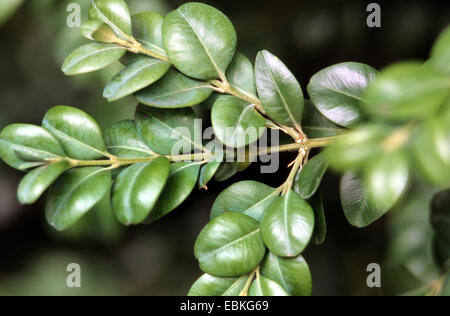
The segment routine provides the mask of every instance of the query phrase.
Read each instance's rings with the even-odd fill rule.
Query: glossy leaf
[[[228,180],[238,173],[239,172],[238,167],[238,163],[234,162],[223,162],[217,171],[215,175],[215,180],[221,182]]]
[[[312,282],[310,270],[307,263],[301,255],[295,258],[282,258],[277,256],[272,253],[268,253],[261,267],[261,274],[265,277],[276,282],[284,288],[290,295],[297,296],[312,296]]]
[[[246,282],[248,278],[248,275],[245,275],[238,278],[224,278],[216,277],[206,274],[204,274],[193,284],[187,296],[239,296],[240,292],[244,289]]]
[[[36,202],[44,192],[48,189],[51,184],[59,178],[69,167],[69,163],[65,161],[60,162],[51,164],[40,167],[31,171],[23,178],[18,187],[18,192],[17,194],[19,202],[23,204],[32,204]]]
[[[409,177],[409,170],[408,161],[403,152],[395,152],[391,153],[385,153],[380,157],[374,158],[365,168],[363,172],[363,177],[365,186],[367,193],[368,203],[375,206],[376,209],[388,211],[398,201],[402,194],[406,189]],[[372,221],[378,219],[376,216]]]
[[[132,35],[132,27],[130,13],[127,5],[125,1],[121,0],[94,0],[91,2],[91,6],[89,10],[89,15],[90,19],[103,21],[105,23],[119,36],[124,39]]]
[[[237,38],[235,30],[232,24],[226,16],[218,10],[210,6],[199,3],[187,3],[167,15],[164,21],[163,28],[163,41],[168,57],[178,70],[190,77],[206,80],[218,78],[223,78],[227,68],[232,60],[236,50]]]
[[[222,150],[213,156],[213,157],[209,162],[201,167],[200,171],[199,182],[198,184],[200,189],[207,189],[207,185],[213,178],[220,167],[223,161],[224,154]]]
[[[437,40],[433,47],[431,54],[431,58],[429,63],[435,71],[448,75],[450,75],[450,63],[448,62],[450,59],[450,26],[448,26],[440,35]]]
[[[377,78],[368,88],[365,92],[363,97],[367,101],[364,105],[366,111],[373,116],[383,119],[399,121],[404,120],[421,119],[433,116],[438,107],[440,107],[448,96],[448,83],[446,78],[435,73],[430,69],[417,62],[406,62],[393,65],[383,70]]]
[[[256,79],[257,89],[262,105],[268,116],[280,124],[296,128],[300,130],[304,109],[304,97],[300,85],[294,76],[287,68],[277,57],[266,51],[262,51],[257,55],[255,68],[256,74]]]
[[[152,12],[143,12],[132,16],[132,26],[134,38],[140,42],[144,47],[152,51],[165,55],[162,39],[162,28],[164,17],[158,13]]]
[[[313,103],[324,116],[336,124],[346,127],[352,127],[365,119],[361,109],[360,103],[364,102],[362,95],[364,91],[377,75],[377,71],[368,65],[352,62],[347,62],[331,66],[321,71],[313,76],[308,86],[308,93]]]
[[[121,158],[141,158],[154,156],[155,154],[144,142],[139,136],[134,121],[130,120],[126,120],[114,124],[104,132],[104,137],[107,149],[111,154]]]
[[[367,227],[386,213],[390,209],[381,208],[382,204],[376,204],[369,202],[367,190],[363,185],[363,182],[360,176],[352,172],[348,172],[341,178],[340,189],[341,203],[346,217],[350,224],[359,228]]]
[[[206,82],[195,80],[187,77],[173,70],[169,70],[167,74],[159,81],[155,84],[141,91],[136,94],[137,99],[142,103],[151,106],[161,108],[179,108],[188,107],[199,104],[206,100],[213,92],[211,85]]]
[[[265,211],[279,195],[275,193],[275,189],[264,184],[254,181],[243,181],[234,184],[226,189],[219,195],[214,204],[211,211],[211,220],[227,212],[239,212],[260,221]]]
[[[81,34],[86,38],[91,40],[100,42],[105,43],[114,43],[117,38],[112,29],[106,24],[102,21],[98,20],[89,20],[81,26]]]
[[[195,246],[195,256],[199,260],[201,269],[205,272],[212,275],[226,277],[239,276],[250,272],[260,263],[264,256],[265,252],[265,247],[261,237],[259,223],[250,217],[236,212],[228,212],[216,218],[206,225],[198,237]]]
[[[120,59],[125,53],[127,50],[115,44],[103,43],[91,43],[82,46],[73,51],[65,60],[62,67],[63,72],[68,76],[81,74],[96,71],[105,68]]]
[[[92,160],[102,158],[108,155],[101,130],[96,121],[89,115],[83,111],[73,107],[65,106],[55,106],[45,114],[42,125],[46,129],[58,139],[68,156],[75,159],[86,160]]]
[[[262,276],[258,276],[253,282],[249,290],[249,296],[290,296],[287,292],[281,285],[276,282]]]
[[[73,225],[101,200],[111,187],[111,172],[107,169],[96,167],[88,167],[84,168],[71,169],[58,179],[51,188],[48,195],[46,205],[46,213],[47,221],[56,229],[60,231],[67,229]]]
[[[63,149],[56,138],[43,128],[38,126],[27,124],[13,124],[4,128],[0,134],[0,156],[9,166],[21,170],[25,170],[31,167],[39,161],[43,162],[46,159],[64,157],[65,154]]]
[[[231,86],[235,89],[244,94],[253,98],[257,98],[256,85],[256,81],[255,77],[254,68],[248,57],[237,51],[227,71],[226,76]]]
[[[157,203],[151,212],[148,221],[153,222],[163,217],[178,207],[189,197],[196,185],[199,173],[200,166],[198,162],[184,162],[182,163],[172,164],[171,167],[165,190],[160,197]]]
[[[312,197],[316,192],[320,185],[323,177],[329,165],[328,161],[324,153],[320,153],[314,157],[309,161],[307,163],[299,173],[295,181],[294,186],[294,190],[304,199],[308,199]]]
[[[358,129],[347,132],[335,140],[325,149],[324,153],[329,162],[331,167],[340,171],[353,170],[359,170],[366,162],[374,157],[381,155],[379,145],[388,134],[388,131],[382,127],[377,125],[366,125]]]
[[[312,239],[315,245],[319,245],[323,244],[326,238],[327,232],[327,226],[326,219],[324,211],[323,199],[321,194],[316,194],[310,201],[312,207],[314,211],[315,217],[315,225]]]
[[[314,225],[314,213],[310,205],[295,192],[290,191],[285,195],[281,196],[274,201],[265,212],[261,222],[261,233],[267,247],[276,255],[286,257],[294,257],[299,255],[307,246],[312,236]]]
[[[157,81],[166,74],[170,67],[169,63],[146,57],[143,57],[136,60],[115,76],[111,80],[106,86],[102,95],[111,102],[132,94],[152,84]]]
[[[415,165],[415,170],[429,183],[437,187],[444,188],[450,186],[450,127],[450,110],[448,114],[443,116],[434,118],[427,122],[418,132],[414,137],[412,143],[412,149]]]
[[[114,211],[120,222],[126,225],[139,224],[145,220],[156,203],[164,188],[169,175],[170,163],[165,157],[158,157],[155,160],[134,165],[129,167],[120,174],[115,183],[112,202]]]
[[[211,115],[212,126],[213,126],[216,136],[221,142],[230,147],[243,147],[258,140],[264,131],[266,119],[255,110],[254,106],[245,101],[233,96],[224,96],[216,100],[214,104]]]
[[[136,117],[136,126],[139,135],[152,150],[163,155],[171,155],[185,153],[189,153],[195,149],[200,149],[203,147],[201,143],[196,143],[194,137],[194,131],[195,127],[194,122],[196,118],[194,111],[190,108],[173,110],[157,109],[141,105],[137,108]]]
[[[310,139],[319,138],[329,137],[338,135],[344,132],[345,129],[334,123],[321,114],[313,104],[310,100],[305,100],[305,110],[304,117],[302,123],[302,129]]]

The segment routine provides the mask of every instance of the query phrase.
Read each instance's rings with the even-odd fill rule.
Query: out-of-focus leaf
[[[210,6],[200,3],[186,3],[166,16],[163,26],[163,42],[169,58],[176,68],[188,76],[199,79],[207,80],[219,78],[223,78],[229,65],[233,58],[235,53],[237,41],[237,36],[234,27],[228,18],[218,10]]]
[[[19,9],[23,2],[23,0],[5,0],[0,3],[0,26],[4,24],[15,12]]]
[[[214,276],[231,277],[239,276],[248,273],[256,268],[263,258],[266,250],[260,232],[259,223],[250,217],[236,212],[228,212],[216,218],[206,225],[198,237],[195,246],[195,256],[199,260],[201,269],[205,272]]]
[[[262,105],[268,116],[280,124],[296,128],[301,131],[301,125],[304,109],[304,98],[300,85],[294,76],[289,70],[277,57],[266,51],[262,51],[257,56],[255,68],[257,89]]]
[[[324,211],[323,200],[322,195],[318,193],[310,200],[311,205],[314,211],[315,217],[315,225],[312,239],[315,245],[319,245],[323,244],[326,238],[327,230],[327,226],[326,219]]]
[[[227,212],[237,212],[242,213],[255,219],[260,221],[264,212],[278,196],[275,191],[275,189],[264,184],[254,181],[243,181],[234,184],[226,189],[219,195],[214,204],[211,211],[211,220]]]
[[[349,127],[353,126],[364,120],[364,116],[361,110],[360,103],[364,102],[362,95],[367,86],[373,81],[377,74],[376,70],[369,66],[364,64],[352,62],[347,62],[331,66],[321,71],[313,76],[308,86],[308,92],[313,103],[324,116],[333,122],[342,126]]]
[[[450,75],[450,62],[449,64],[450,56],[450,26],[448,26],[440,35],[434,45],[431,53],[431,57],[428,63],[435,71],[448,75]]]

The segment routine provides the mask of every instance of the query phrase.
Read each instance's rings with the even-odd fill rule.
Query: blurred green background
[[[42,200],[33,206],[18,205],[15,191],[22,174],[1,163],[0,171],[0,295],[185,295],[193,282],[201,273],[193,256],[193,247],[196,236],[209,219],[209,211],[217,195],[234,181],[253,179],[277,186],[282,183],[286,175],[285,170],[276,175],[260,175],[256,165],[226,183],[212,183],[207,191],[195,192],[182,207],[154,225],[128,228],[119,226],[112,215],[94,211],[68,233],[56,233],[45,222]],[[266,49],[280,57],[298,78],[304,88],[312,75],[321,69],[338,62],[355,61],[366,63],[379,69],[393,62],[408,59],[426,59],[432,44],[439,33],[450,21],[450,6],[448,1],[376,1],[382,5],[382,29],[371,29],[366,26],[366,6],[370,1],[233,0],[221,1],[205,1],[226,13],[235,25],[239,38],[239,49],[253,60],[259,50]],[[66,24],[68,3],[79,3],[83,10],[83,22],[86,18],[90,0],[63,1],[59,0],[0,0],[0,128],[15,122],[39,123],[45,112],[52,106],[62,104],[80,107],[96,118],[103,128],[114,122],[133,117],[136,101],[132,98],[109,104],[101,96],[103,86],[118,69],[75,77],[65,77],[60,70],[63,59],[74,48],[85,42],[77,28],[69,28]],[[438,273],[431,258],[430,241],[432,237],[428,223],[428,197],[426,188],[411,188],[410,198],[406,200],[387,217],[366,229],[354,229],[346,221],[339,204],[337,175],[329,174],[326,179],[324,192],[329,233],[325,244],[319,247],[311,246],[304,255],[312,270],[315,295],[373,295],[402,293],[435,279]],[[187,1],[167,0],[127,0],[132,12],[156,11],[164,14]],[[383,289],[370,289],[366,287],[367,265],[374,262],[383,264]],[[82,271],[82,289],[69,289],[66,285],[66,266],[72,262],[80,264]],[[287,154],[281,158],[282,168],[294,158]]]

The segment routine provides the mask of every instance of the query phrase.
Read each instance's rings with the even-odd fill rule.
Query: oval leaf
[[[307,263],[301,255],[295,258],[282,258],[277,256],[270,252],[266,257],[261,267],[261,274],[267,278],[276,282],[284,288],[290,295],[297,296],[312,296],[312,282],[310,270]]]
[[[198,177],[200,166],[197,162],[185,162],[171,165],[170,173],[167,182],[165,190],[160,197],[157,203],[151,212],[147,221],[151,223],[163,217],[181,205],[190,195],[195,187]]]
[[[310,202],[315,214],[315,225],[313,235],[313,240],[314,244],[319,245],[323,244],[326,238],[327,232],[327,226],[323,203],[323,199],[321,194],[316,194],[310,201]]]
[[[324,116],[336,124],[346,127],[354,126],[365,119],[361,109],[360,103],[363,102],[362,94],[367,87],[376,77],[377,71],[368,65],[352,62],[347,62],[331,66],[319,72],[312,77],[307,89],[310,97],[313,103]]]
[[[23,204],[31,204],[35,203],[54,181],[56,181],[63,173],[69,169],[69,163],[65,161],[60,162],[51,164],[40,167],[30,172],[23,178],[18,187],[18,192],[17,194],[19,202]]]
[[[121,0],[94,0],[91,2],[91,6],[89,10],[89,15],[90,19],[103,21],[105,23],[120,37],[125,40],[132,35],[132,27],[130,13],[127,5],[125,1]]]
[[[155,154],[144,142],[139,136],[134,121],[130,120],[126,120],[114,124],[104,132],[104,138],[108,151],[114,155],[121,158],[141,158],[154,156]]]
[[[435,115],[435,111],[440,107],[448,96],[448,79],[417,62],[404,62],[386,68],[366,90],[363,97],[367,102],[363,104],[367,112],[375,117],[397,121],[416,119],[421,119]]]
[[[134,38],[140,42],[144,47],[152,51],[154,51],[160,54],[165,55],[165,50],[163,49],[162,34],[162,28],[164,17],[158,13],[152,12],[144,12],[137,14],[132,17],[132,26]]]
[[[278,123],[287,126],[296,128],[301,131],[301,123],[304,110],[304,97],[300,85],[294,76],[282,62],[277,57],[266,51],[263,51],[258,54],[256,61],[256,78],[257,90],[261,100],[264,109],[270,118],[274,119]]]
[[[109,156],[106,149],[101,130],[96,121],[89,115],[83,111],[73,107],[65,106],[57,106],[52,108],[45,114],[42,125],[46,129],[59,140],[68,156],[75,159],[86,160],[103,158]]]
[[[99,20],[89,20],[81,26],[81,34],[87,39],[104,43],[114,43],[117,38],[112,29],[108,25],[103,22]]]
[[[226,76],[230,84],[233,88],[246,95],[253,98],[257,99],[256,85],[256,81],[255,77],[254,68],[248,57],[237,51],[230,65],[227,70]]]
[[[267,247],[276,255],[284,257],[294,257],[299,255],[307,246],[312,236],[315,221],[314,217],[314,213],[310,205],[295,192],[291,191],[285,195],[278,198],[271,204],[264,214],[261,223],[261,233]]]
[[[249,290],[249,296],[289,296],[289,295],[286,291],[281,285],[276,282],[262,276],[258,276],[253,282]]]
[[[195,256],[199,260],[201,269],[205,272],[212,275],[226,277],[239,276],[250,272],[260,263],[264,256],[265,252],[265,247],[260,234],[259,223],[255,220],[245,215],[231,211],[216,218],[206,225],[198,237],[195,246]]]
[[[275,189],[264,184],[254,181],[243,181],[234,184],[226,189],[219,195],[214,204],[211,211],[211,220],[227,212],[236,212],[244,214],[260,221],[262,216],[267,208],[279,196],[275,190]]]
[[[146,57],[143,57],[136,60],[112,78],[110,82],[106,86],[102,95],[111,102],[132,94],[152,84],[160,79],[165,74],[166,74],[170,67],[169,63]]]
[[[310,100],[305,100],[305,110],[304,117],[302,123],[302,128],[304,132],[305,132],[309,139],[330,137],[338,135],[345,131],[345,129],[339,126],[328,119],[320,113]]]
[[[222,96],[214,104],[211,115],[212,124],[216,135],[219,140],[227,146],[236,148],[243,147],[258,140],[264,132],[266,119],[257,112],[252,104],[233,96]]]
[[[67,229],[77,222],[84,215],[101,200],[111,187],[111,172],[107,169],[96,167],[87,167],[70,170],[58,179],[51,188],[47,198],[46,207],[46,213],[47,221],[56,229],[60,231]]]
[[[33,166],[33,162],[44,161],[47,159],[60,158],[66,156],[63,149],[56,138],[43,128],[38,126],[27,124],[14,124],[6,127],[0,132],[0,156],[9,166],[21,170],[25,170]],[[25,160],[22,158],[28,158]]]
[[[195,134],[195,121],[196,117],[194,112],[191,108],[172,110],[156,109],[141,105],[137,108],[136,117],[136,127],[140,136],[152,150],[162,155],[173,155],[185,153],[186,154],[191,152],[195,149],[199,149],[203,150],[203,144],[195,142],[194,138]]]
[[[319,187],[323,177],[325,173],[328,168],[329,164],[324,153],[320,153],[314,157],[309,161],[307,163],[299,173],[295,181],[294,186],[294,190],[304,199],[308,199],[312,197],[316,192]]]
[[[139,224],[145,220],[156,203],[166,183],[169,174],[170,166],[170,162],[164,157],[158,157],[155,160],[134,165],[129,167],[122,172],[117,179],[114,187],[112,203],[114,211],[120,222],[126,225]]]
[[[68,76],[81,74],[96,71],[104,68],[119,60],[125,53],[127,50],[115,44],[101,43],[91,43],[82,46],[73,51],[65,60],[62,67],[62,71]]]
[[[448,26],[440,35],[437,40],[433,47],[431,54],[431,58],[429,63],[435,71],[448,75],[450,75],[450,63],[448,62],[450,59],[450,26]]]
[[[199,182],[198,184],[200,189],[207,189],[207,185],[213,178],[216,173],[220,167],[223,161],[224,154],[223,151],[220,151],[206,164],[201,167],[200,171]]]
[[[189,78],[173,70],[169,70],[167,74],[159,81],[155,84],[141,91],[136,94],[137,99],[142,103],[150,106],[162,108],[177,108],[188,107],[199,104],[206,100],[213,92],[211,84]]]
[[[237,42],[237,38],[234,27],[227,17],[218,10],[210,6],[199,3],[188,3],[183,5],[176,10],[168,14],[164,21],[163,28],[163,40],[166,51],[169,58],[176,68],[186,75],[194,78],[206,80],[218,78],[224,78],[226,70],[232,60],[235,53]]]
[[[206,274],[204,274],[193,284],[187,296],[239,296],[240,292],[244,289],[246,282],[248,278],[248,275],[241,276],[240,278],[222,278],[216,277]]]

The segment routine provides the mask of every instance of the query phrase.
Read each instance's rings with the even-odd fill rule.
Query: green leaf
[[[238,163],[232,162],[225,162],[220,165],[220,166],[215,175],[215,180],[221,182],[228,180],[238,173]]]
[[[324,153],[320,153],[314,157],[309,161],[307,163],[299,173],[295,181],[294,186],[294,190],[304,199],[308,199],[312,197],[316,192],[319,187],[323,177],[328,168],[329,164]]]
[[[143,12],[132,16],[132,26],[134,38],[140,42],[144,47],[152,51],[165,55],[165,50],[163,49],[162,34],[162,28],[164,17],[158,13],[152,12]]]
[[[281,285],[276,282],[262,276],[258,276],[253,282],[249,290],[249,296],[288,296],[290,295],[286,291]]]
[[[199,3],[187,3],[168,14],[164,21],[163,28],[163,42],[169,58],[177,69],[188,76],[199,79],[208,80],[218,78],[223,78],[228,67],[234,56],[237,43],[237,38],[234,27],[227,17],[218,10],[210,6]]]
[[[162,155],[172,155],[185,153],[189,153],[194,149],[202,149],[203,147],[200,141],[196,143],[194,138],[195,122],[196,116],[193,110],[189,108],[173,110],[157,109],[141,105],[137,107],[136,118],[136,125],[138,134],[152,150]]]
[[[265,212],[261,222],[261,232],[265,245],[275,254],[284,257],[294,257],[299,255],[306,247],[312,237],[315,219],[314,218],[314,213],[310,205],[295,192],[290,191],[285,195],[281,196],[274,201]]]
[[[262,105],[268,116],[276,121],[277,123],[301,130],[301,123],[304,110],[304,97],[300,85],[294,76],[287,68],[277,57],[266,51],[261,51],[256,58],[256,81],[258,93],[262,102]]]
[[[441,33],[433,47],[431,54],[431,58],[428,63],[434,70],[443,74],[450,75],[450,63],[448,62],[450,59],[450,26],[446,26],[448,27]]]
[[[258,140],[264,132],[266,119],[257,112],[252,104],[233,96],[221,96],[214,104],[211,115],[212,126],[213,126],[216,136],[221,142],[230,147],[234,147],[238,148],[243,147]]]
[[[162,108],[177,108],[188,107],[199,104],[206,100],[213,92],[211,85],[206,82],[196,80],[189,78],[174,70],[169,70],[165,76],[155,84],[137,93],[136,96],[140,102],[150,106]]]
[[[319,245],[323,244],[326,238],[327,230],[327,226],[323,203],[323,199],[321,194],[316,194],[310,201],[312,207],[314,211],[315,217],[315,225],[312,239],[315,245]]]
[[[136,60],[112,78],[110,82],[106,86],[102,95],[111,102],[132,94],[152,84],[157,81],[166,74],[170,67],[169,63],[146,57],[143,57]]]
[[[337,125],[329,120],[324,116],[320,113],[310,100],[305,100],[305,110],[304,117],[302,123],[302,128],[304,132],[305,132],[309,139],[329,137],[338,135],[345,131],[345,129]]]
[[[431,223],[435,232],[436,238],[445,240],[450,246],[450,190],[446,190],[439,193],[433,198],[431,205]]]
[[[240,278],[224,278],[216,277],[206,274],[204,274],[193,284],[187,296],[239,296],[240,292],[244,289],[246,282],[248,278],[248,275],[241,276]]]
[[[114,124],[104,132],[104,137],[107,148],[110,153],[121,158],[142,158],[155,156],[155,154],[144,142],[139,136],[134,121],[130,120],[126,120]]]
[[[380,157],[375,158],[365,166],[363,173],[364,184],[367,191],[367,200],[370,205],[374,205],[375,209],[389,211],[398,200],[406,189],[409,177],[409,170],[408,161],[403,152],[393,152],[391,153],[385,153]],[[370,220],[375,221],[379,217],[375,217]],[[383,215],[382,213],[377,215]]]
[[[237,51],[227,71],[226,76],[230,84],[233,88],[246,95],[257,99],[256,85],[256,81],[255,77],[254,68],[248,57]]]
[[[312,282],[310,270],[307,263],[301,255],[295,258],[282,258],[277,256],[270,252],[266,257],[261,267],[261,274],[265,277],[276,282],[284,288],[290,295],[297,296],[312,296]]]
[[[89,10],[89,18],[91,19],[103,21],[105,23],[120,37],[125,40],[132,35],[132,27],[130,13],[127,5],[125,1],[121,0],[92,0],[90,9]]]
[[[129,167],[120,174],[115,183],[112,202],[114,211],[117,217],[122,224],[129,225],[133,224],[136,225],[144,221],[156,203],[166,184],[168,178],[170,167],[170,162],[164,157],[158,157],[155,160],[134,165]]]
[[[443,103],[448,96],[448,79],[434,72],[430,69],[417,62],[404,62],[386,68],[367,89],[364,94],[365,103],[363,103],[366,111],[371,115],[382,119],[399,121],[406,120],[421,119],[434,116],[436,111]]]
[[[24,1],[25,0],[10,0],[6,1],[2,1],[0,4],[0,26],[2,26],[20,7]]]
[[[347,132],[332,142],[324,151],[325,155],[329,162],[331,167],[339,171],[354,170],[358,170],[369,160],[376,156],[381,155],[379,145],[384,138],[389,134],[387,130],[381,126],[375,125],[366,125],[358,129]]]
[[[260,232],[259,223],[250,217],[236,212],[228,212],[216,218],[206,225],[199,235],[195,245],[195,255],[200,263],[200,267],[204,272],[215,276],[230,277],[246,274],[256,268],[263,258],[265,253],[265,247]]]
[[[103,158],[110,155],[107,153],[101,130],[96,121],[89,115],[83,111],[73,107],[65,106],[55,106],[45,114],[42,125],[46,129],[58,139],[68,156],[75,159],[86,160],[91,160]]]
[[[450,110],[448,113],[439,117],[434,118],[425,123],[421,130],[413,137],[412,146],[413,158],[414,156],[415,169],[427,182],[437,187],[441,188],[450,187],[450,181]]]
[[[376,78],[377,71],[368,65],[352,62],[347,62],[331,66],[319,72],[312,77],[307,89],[310,97],[313,103],[324,116],[336,124],[346,127],[352,127],[364,120],[364,116],[361,110],[360,103],[364,102],[362,95],[367,86]]]
[[[89,20],[81,26],[81,34],[87,39],[104,43],[114,43],[117,38],[112,29],[106,24],[99,20]]]
[[[18,187],[18,194],[17,192],[18,199],[21,204],[32,204],[36,202],[40,197],[57,178],[66,171],[67,171],[69,167],[69,163],[65,161],[60,162],[51,164],[40,167],[31,171],[23,178]]]
[[[64,151],[56,138],[43,128],[38,126],[26,124],[15,124],[5,127],[0,134],[0,157],[11,167],[21,170],[25,170],[33,166],[30,162],[42,161],[42,162],[48,159],[64,157],[65,155]],[[22,158],[28,158],[25,160]]]
[[[224,157],[224,151],[220,151],[216,153],[214,152],[215,155],[213,157],[209,162],[201,167],[200,172],[199,181],[198,185],[200,189],[207,189],[207,185],[213,178],[220,167],[223,161]]]
[[[171,167],[165,190],[160,197],[157,203],[151,212],[148,219],[149,222],[154,222],[159,219],[168,214],[182,204],[190,195],[195,187],[198,177],[200,166],[198,162],[184,162],[182,163],[172,164]]]
[[[277,193],[275,189],[264,184],[254,181],[243,181],[234,184],[226,189],[219,195],[214,204],[211,211],[211,220],[227,212],[236,212],[244,214],[260,221],[265,211],[279,195]]]
[[[120,59],[125,53],[127,50],[115,44],[103,43],[91,43],[82,46],[73,51],[65,60],[62,67],[62,71],[69,76],[81,74],[96,71],[105,68]]]
[[[363,181],[360,176],[352,172],[346,172],[341,180],[340,189],[341,203],[346,217],[350,224],[356,227],[361,228],[367,227],[385,214],[390,209],[381,208],[382,204],[378,203],[376,204],[369,201],[368,197],[367,190],[363,185]]]
[[[83,168],[73,169],[68,171],[55,182],[51,188],[47,198],[46,207],[46,214],[47,220],[53,227],[59,231],[66,230],[74,224],[102,199],[109,190],[111,186],[111,172],[107,169],[96,167],[87,167]]]

